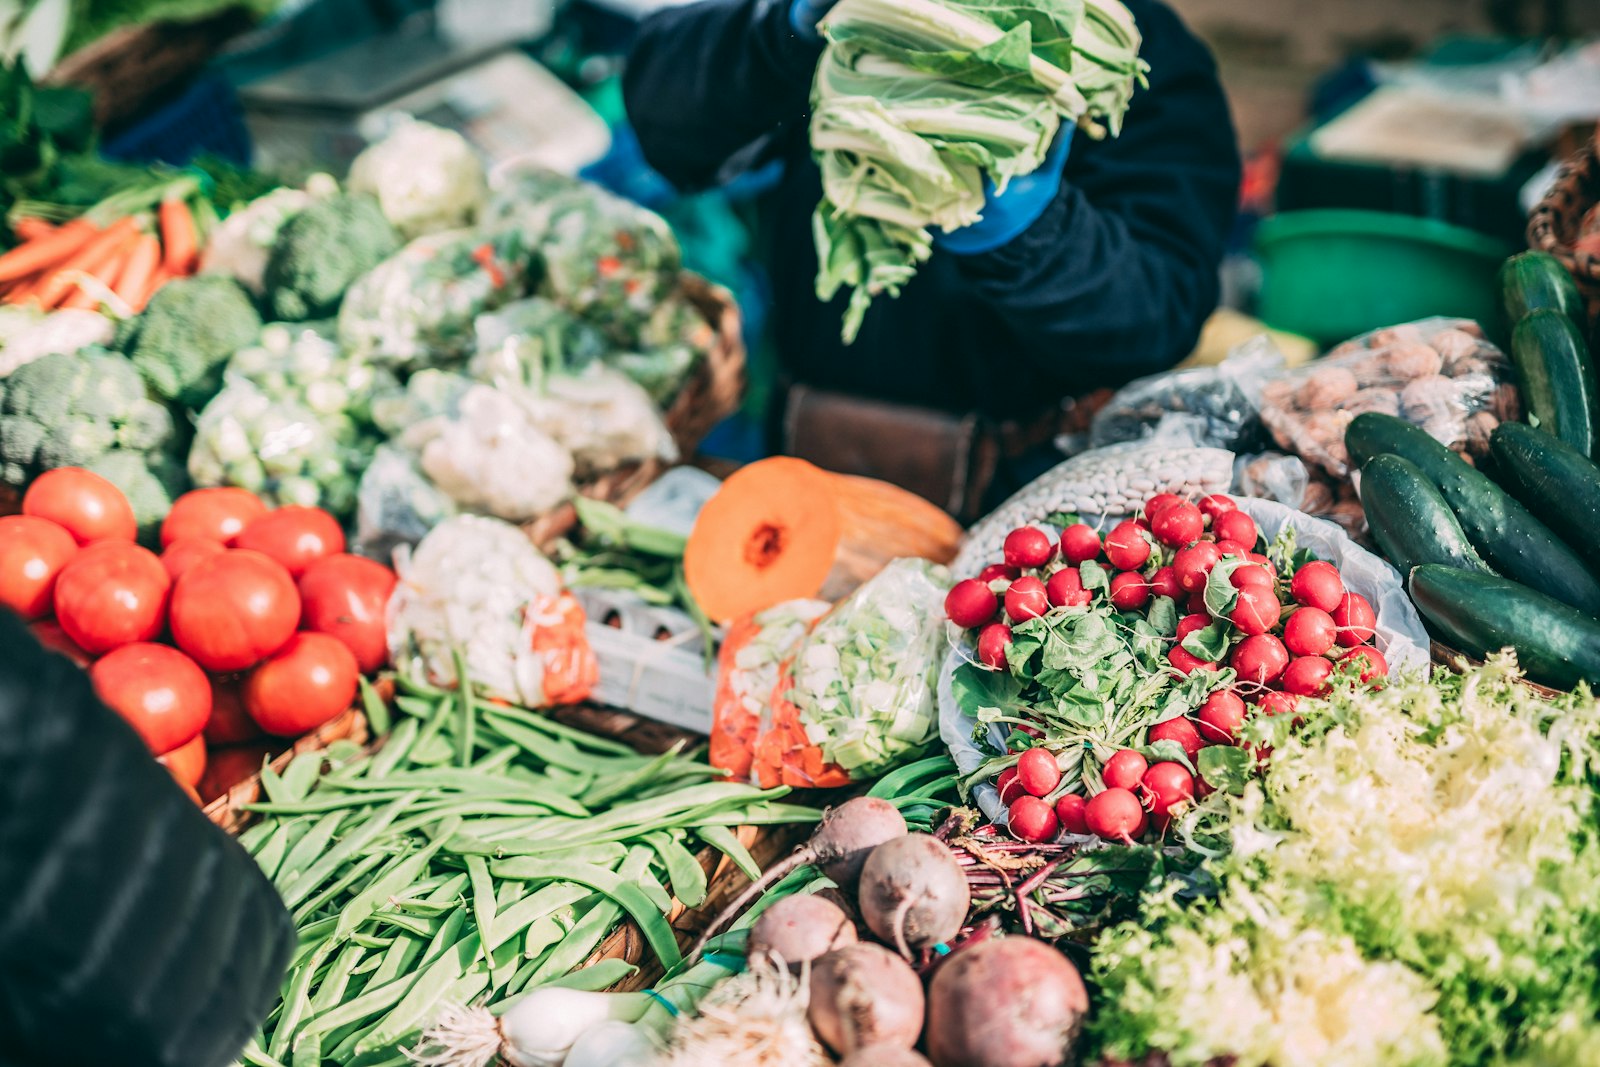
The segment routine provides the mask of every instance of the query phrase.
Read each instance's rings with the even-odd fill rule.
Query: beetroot
[[[1330,613],[1339,607],[1344,591],[1342,579],[1336,568],[1330,563],[1323,561],[1313,561],[1305,564],[1296,571],[1291,580],[1290,589],[1293,599],[1302,606],[1315,607]]]
[[[995,670],[1007,670],[1006,647],[1012,643],[1013,636],[1009,627],[1003,623],[995,622],[985,627],[980,633],[977,645],[977,655],[980,662],[985,666]]]
[[[998,600],[987,584],[975,579],[966,579],[955,584],[945,598],[944,605],[947,617],[958,626],[967,629],[976,628],[990,621],[998,610]]]
[[[835,1052],[844,1056],[864,1047],[883,1044],[909,1048],[916,1044],[924,1021],[925,1005],[922,985],[916,974],[905,961],[880,945],[862,942],[830,952],[816,961],[811,972],[808,1018],[819,1039]]]
[[[928,993],[927,1052],[935,1067],[1058,1067],[1070,1061],[1071,1048],[1088,1008],[1088,996],[1079,972],[1060,951],[1032,938],[1012,936],[986,940],[954,954],[935,971]]]
[[[930,834],[910,834],[884,843],[873,850],[862,870],[857,897],[863,919],[876,936],[892,944],[906,957],[950,940],[960,932],[970,905],[970,893],[965,873],[949,848]],[[1017,801],[1035,800],[1055,819],[1052,809],[1036,798],[1026,797]]]
[[[797,894],[779,899],[764,910],[751,928],[748,943],[748,953],[752,958],[767,955],[795,970],[829,952],[858,941],[854,925],[846,913],[832,901],[811,894]]]

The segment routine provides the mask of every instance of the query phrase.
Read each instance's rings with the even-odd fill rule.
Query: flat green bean
[[[602,991],[638,973],[639,967],[620,959],[605,959],[545,983],[546,986],[585,991]]]
[[[374,1051],[392,1044],[416,1027],[418,1022],[471,968],[481,968],[486,985],[487,979],[487,965],[478,959],[482,945],[476,932],[468,934],[430,963],[425,965],[403,997],[356,1045],[354,1050],[357,1054]]]
[[[701,840],[721,852],[738,867],[743,874],[753,882],[759,880],[762,872],[759,866],[749,852],[732,831],[726,827],[713,825],[697,826],[694,831]]]
[[[297,841],[271,876],[275,885],[279,887],[296,877],[319,856],[328,845],[344,817],[343,812],[331,812],[318,819]]]
[[[457,734],[457,764],[464,768],[471,764],[474,747],[474,732],[477,720],[477,711],[471,680],[467,670],[466,659],[458,646],[452,650],[458,685],[457,701],[460,713],[460,722]]]
[[[293,908],[307,897],[344,863],[364,849],[389,827],[402,810],[420,798],[420,793],[413,791],[397,797],[327,852],[298,878],[282,890],[285,904]]]
[[[570,884],[547,885],[498,914],[493,938],[487,943],[491,952],[502,944],[522,933],[540,919],[592,895],[587,888]]]
[[[656,852],[666,870],[674,896],[688,908],[697,908],[704,903],[707,892],[707,881],[705,872],[698,860],[671,833],[648,834],[644,839]]]
[[[361,858],[323,890],[310,898],[299,906],[293,914],[296,924],[303,923],[309,917],[318,913],[324,906],[386,861],[386,854],[378,852],[373,852]]]
[[[385,777],[395,769],[407,756],[420,729],[420,725],[416,719],[407,719],[396,726],[365,769],[365,774],[368,779],[380,779]]]
[[[365,677],[360,677],[359,681],[364,711],[371,730],[375,736],[383,736],[390,732],[392,724],[388,705],[384,702],[375,689]]]

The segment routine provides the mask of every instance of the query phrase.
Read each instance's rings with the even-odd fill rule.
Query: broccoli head
[[[86,468],[105,478],[118,488],[130,502],[139,530],[140,540],[154,547],[159,544],[159,529],[175,498],[187,489],[187,480],[181,465],[170,457],[162,455],[149,455],[119,449],[105,452]]]
[[[117,343],[159,396],[195,408],[201,407],[220,389],[223,364],[234,352],[256,340],[263,324],[248,293],[233,279],[218,275],[204,275],[172,281],[156,292],[143,312],[120,332]]]
[[[140,455],[159,453],[172,443],[175,429],[170,410],[149,396],[145,381],[127,357],[101,349],[87,348],[75,353],[54,354],[22,366],[6,379],[0,401],[0,479],[19,487],[44,470],[65,466],[88,466],[102,455],[118,448]]]
[[[376,199],[366,194],[339,194],[314,202],[283,225],[275,240],[264,276],[268,303],[274,318],[291,322],[332,316],[350,285],[400,248],[399,234],[385,217]]]

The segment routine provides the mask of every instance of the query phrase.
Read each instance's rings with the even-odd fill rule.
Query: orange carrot
[[[129,306],[137,310],[142,308],[146,302],[158,268],[162,265],[162,247],[155,235],[146,233],[137,238],[119,276],[115,280],[114,290]]]
[[[78,219],[65,225],[56,231],[20,246],[0,256],[0,282],[14,280],[59,263],[83,247],[101,230],[87,219]]]
[[[198,239],[194,217],[186,201],[176,196],[162,201],[159,210],[161,242],[164,247],[163,265],[174,275],[186,275],[194,272],[198,259]]]
[[[158,264],[150,279],[146,289],[137,300],[131,302],[131,306],[136,312],[143,311],[151,297],[169,282],[174,280],[174,275],[167,271],[164,265]]]
[[[86,273],[104,279],[107,274],[116,275],[108,268],[119,265],[139,235],[139,222],[134,216],[127,216],[117,221],[95,236],[80,249],[62,262],[40,287],[39,298],[46,308],[55,307],[68,296],[76,285],[79,274]]]
[[[24,242],[33,241],[57,231],[57,226],[47,220],[36,217],[24,216],[15,220],[12,225],[13,232]]]

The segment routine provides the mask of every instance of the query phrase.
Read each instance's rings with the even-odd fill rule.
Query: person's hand
[[[804,40],[815,42],[821,39],[818,24],[838,0],[790,0],[789,21],[796,34]]]
[[[1058,193],[1073,134],[1074,127],[1066,126],[1060,132],[1040,167],[1030,174],[1014,178],[1002,194],[996,195],[992,182],[986,181],[986,197],[980,220],[972,225],[951,231],[933,230],[933,241],[938,248],[960,255],[978,254],[998,248],[1019,236],[1037,221]]]

